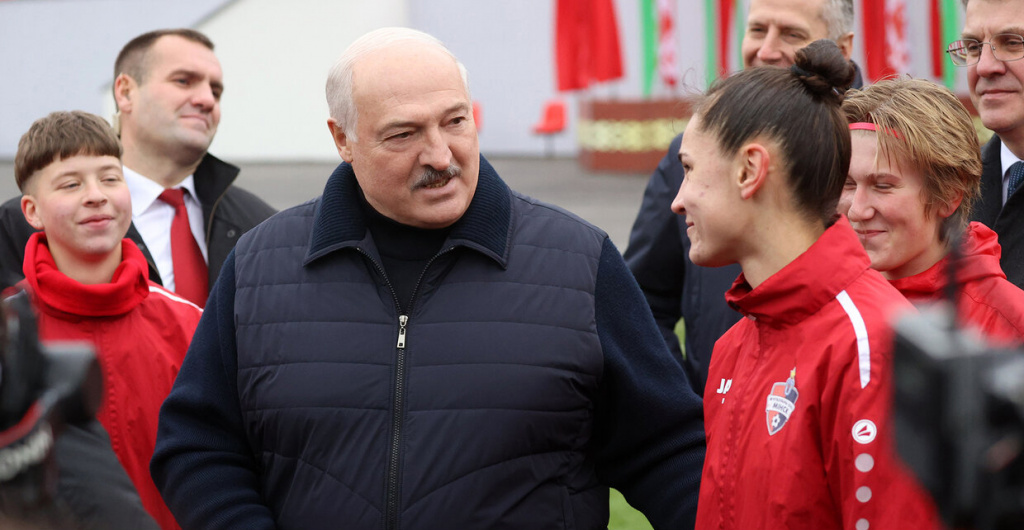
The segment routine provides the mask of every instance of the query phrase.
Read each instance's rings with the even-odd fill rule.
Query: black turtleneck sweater
[[[423,229],[401,224],[377,212],[363,197],[361,203],[369,229],[382,260],[386,275],[399,300],[401,312],[406,313],[410,308],[411,300],[420,277],[431,259],[439,252],[452,227],[437,229]]]

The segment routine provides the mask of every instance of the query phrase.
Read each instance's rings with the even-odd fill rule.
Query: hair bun
[[[837,103],[842,101],[842,95],[851,85],[855,77],[855,69],[852,62],[845,58],[838,46],[834,41],[826,39],[820,39],[797,51],[794,64],[790,69],[795,76],[802,81],[809,92],[819,96],[834,96]]]

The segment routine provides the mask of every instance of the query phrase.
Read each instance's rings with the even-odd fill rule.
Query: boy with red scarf
[[[200,308],[148,280],[148,265],[137,245],[124,237],[131,221],[131,199],[122,171],[120,142],[104,120],[87,112],[55,112],[35,122],[20,140],[15,160],[15,177],[22,194],[21,209],[29,223],[41,232],[34,234],[27,245],[23,269],[26,278],[18,285],[30,292],[39,313],[39,331],[41,340],[88,340],[95,344],[104,378],[104,395],[98,418],[109,433],[113,450],[138,491],[145,508],[163,528],[178,528],[150,478],[148,467],[154,449],[159,408],[171,388],[202,312]]]

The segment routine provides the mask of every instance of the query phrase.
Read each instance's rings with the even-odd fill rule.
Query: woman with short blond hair
[[[901,293],[914,303],[935,302],[947,297],[951,265],[955,270],[957,309],[963,323],[984,333],[991,340],[1002,343],[1020,343],[1024,337],[1024,292],[1008,281],[999,264],[1000,248],[995,232],[980,223],[967,221],[979,192],[982,167],[978,137],[967,109],[950,91],[929,81],[904,78],[884,81],[848,95],[842,107],[850,123],[852,146],[851,165],[838,210],[848,217],[873,264]],[[951,248],[960,240],[962,258],[951,264]]]

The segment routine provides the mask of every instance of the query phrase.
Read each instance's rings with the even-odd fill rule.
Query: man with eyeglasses
[[[686,370],[692,387],[699,395],[703,395],[713,346],[719,337],[740,319],[740,315],[726,304],[724,295],[741,271],[738,265],[714,268],[697,266],[688,257],[690,245],[683,217],[674,214],[670,207],[683,180],[683,169],[678,157],[682,137],[681,133],[671,143],[667,154],[651,176],[624,255],[628,265],[639,283],[667,343]],[[751,0],[741,49],[745,68],[767,65],[789,67],[794,64],[796,51],[816,40],[828,38],[835,41],[845,57],[849,58],[853,48],[854,8],[853,0]],[[685,360],[673,328],[681,318],[686,323]],[[723,393],[728,388],[725,381],[712,381],[710,389]],[[859,88],[863,85],[858,68],[852,87]]]
[[[1024,289],[1024,192],[1017,192],[1024,180],[1024,60],[1024,0],[963,0],[966,10],[962,39],[951,43],[947,50],[953,63],[966,68],[970,95],[984,125],[997,134],[982,148],[983,168],[980,199],[972,217],[992,228],[998,235],[1002,250],[1001,265],[1009,281]]]

